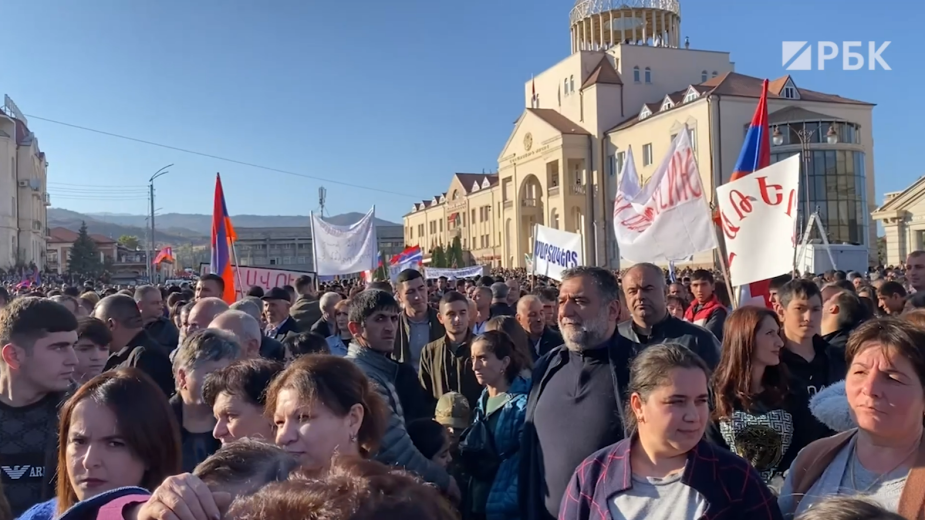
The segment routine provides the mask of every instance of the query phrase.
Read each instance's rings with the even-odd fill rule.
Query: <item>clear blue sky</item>
[[[286,0],[32,0],[4,3],[2,92],[9,94],[26,114],[314,177],[304,178],[115,138],[32,118],[30,124],[48,158],[53,205],[84,212],[146,213],[143,189],[152,173],[168,163],[176,163],[157,183],[157,205],[164,212],[210,213],[215,172],[222,172],[228,208],[232,214],[306,214],[317,207],[317,187],[327,186],[330,212],[364,211],[376,203],[378,216],[398,221],[414,202],[447,189],[451,173],[496,169],[497,157],[523,107],[522,84],[569,53],[568,16],[572,0],[356,1]],[[861,0],[682,0],[682,28],[694,48],[730,51],[739,73],[774,78],[786,74],[781,65],[781,40],[892,40],[884,56],[894,71],[792,72],[798,86],[876,103],[874,124],[877,195],[902,189],[925,172],[920,157],[925,70],[920,37],[925,8],[922,0],[898,0],[876,8]]]

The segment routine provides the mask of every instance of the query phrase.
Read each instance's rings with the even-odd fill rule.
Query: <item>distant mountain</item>
[[[78,231],[82,222],[86,223],[90,233],[98,234],[117,239],[123,235],[136,236],[143,241],[147,239],[148,232],[143,218],[140,226],[120,224],[112,221],[112,217],[104,216],[92,216],[60,208],[48,208],[48,228],[61,227],[74,231]],[[208,243],[208,236],[185,228],[165,227],[158,226],[156,231],[156,244],[172,244],[191,243],[195,245]]]

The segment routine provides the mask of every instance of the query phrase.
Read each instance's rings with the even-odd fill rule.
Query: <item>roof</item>
[[[526,110],[534,114],[563,134],[582,135],[589,135],[591,134],[554,109],[543,109],[527,108]]]
[[[623,85],[622,79],[614,67],[609,59],[605,56],[598,65],[581,86],[581,90],[597,84],[602,84]]]
[[[56,227],[49,230],[49,237],[47,241],[50,243],[75,243],[80,235],[78,233],[63,227]],[[102,245],[115,244],[117,241],[103,235],[97,234],[89,234],[89,236],[94,243]]]
[[[710,95],[753,98],[758,100],[761,96],[763,85],[763,79],[733,72],[728,72],[698,84],[691,86],[703,96]],[[798,88],[800,99],[791,101],[797,102],[802,101],[873,106],[872,103],[846,98],[837,95],[818,92],[806,89]],[[788,82],[792,82],[792,78],[788,75],[769,82],[769,88],[768,99],[788,99],[781,96],[780,92]],[[640,123],[637,113],[606,132],[625,129]],[[654,115],[686,105],[678,102],[673,107],[660,111],[661,103],[646,103]],[[822,116],[831,120],[833,116]],[[682,92],[686,93],[688,89],[684,89]],[[672,99],[676,93],[671,93]]]
[[[892,194],[885,203],[873,212],[872,217],[877,221],[878,213],[892,211],[898,211],[905,207],[908,207],[909,203],[922,196],[925,191],[925,175],[923,175],[908,187],[901,192]]]
[[[473,192],[472,188],[475,183],[477,183],[481,186],[484,182],[487,179],[491,188],[499,184],[499,178],[496,173],[488,174],[456,173],[455,175],[460,181],[467,195]]]
[[[810,121],[840,121],[843,119],[832,116],[808,110],[795,106],[789,106],[769,114],[769,125],[787,122]]]

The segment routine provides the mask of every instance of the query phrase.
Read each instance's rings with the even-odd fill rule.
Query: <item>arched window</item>
[[[570,76],[570,91],[574,93],[575,89],[574,75]]]
[[[702,77],[701,75],[702,82],[706,82],[708,79],[708,72],[705,70],[702,71]]]
[[[637,83],[641,82],[640,81],[640,70],[638,66],[633,67],[633,73],[634,81]]]
[[[645,83],[649,84],[652,83],[652,79],[651,70],[648,66],[645,69]]]
[[[565,95],[568,95],[569,91],[569,83],[567,78],[565,79],[564,80],[564,91]]]
[[[712,77],[714,78],[718,76],[718,72],[717,71],[713,71],[712,73]]]

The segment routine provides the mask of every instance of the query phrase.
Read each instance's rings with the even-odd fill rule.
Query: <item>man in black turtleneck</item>
[[[538,360],[533,375],[533,386],[528,399],[521,456],[519,499],[523,518],[550,520],[557,517],[560,502],[572,475],[584,459],[596,451],[623,438],[622,399],[628,384],[630,363],[640,346],[616,333],[620,311],[618,286],[615,277],[607,270],[595,267],[579,267],[564,271],[559,293],[559,326],[565,344],[552,350]]]

